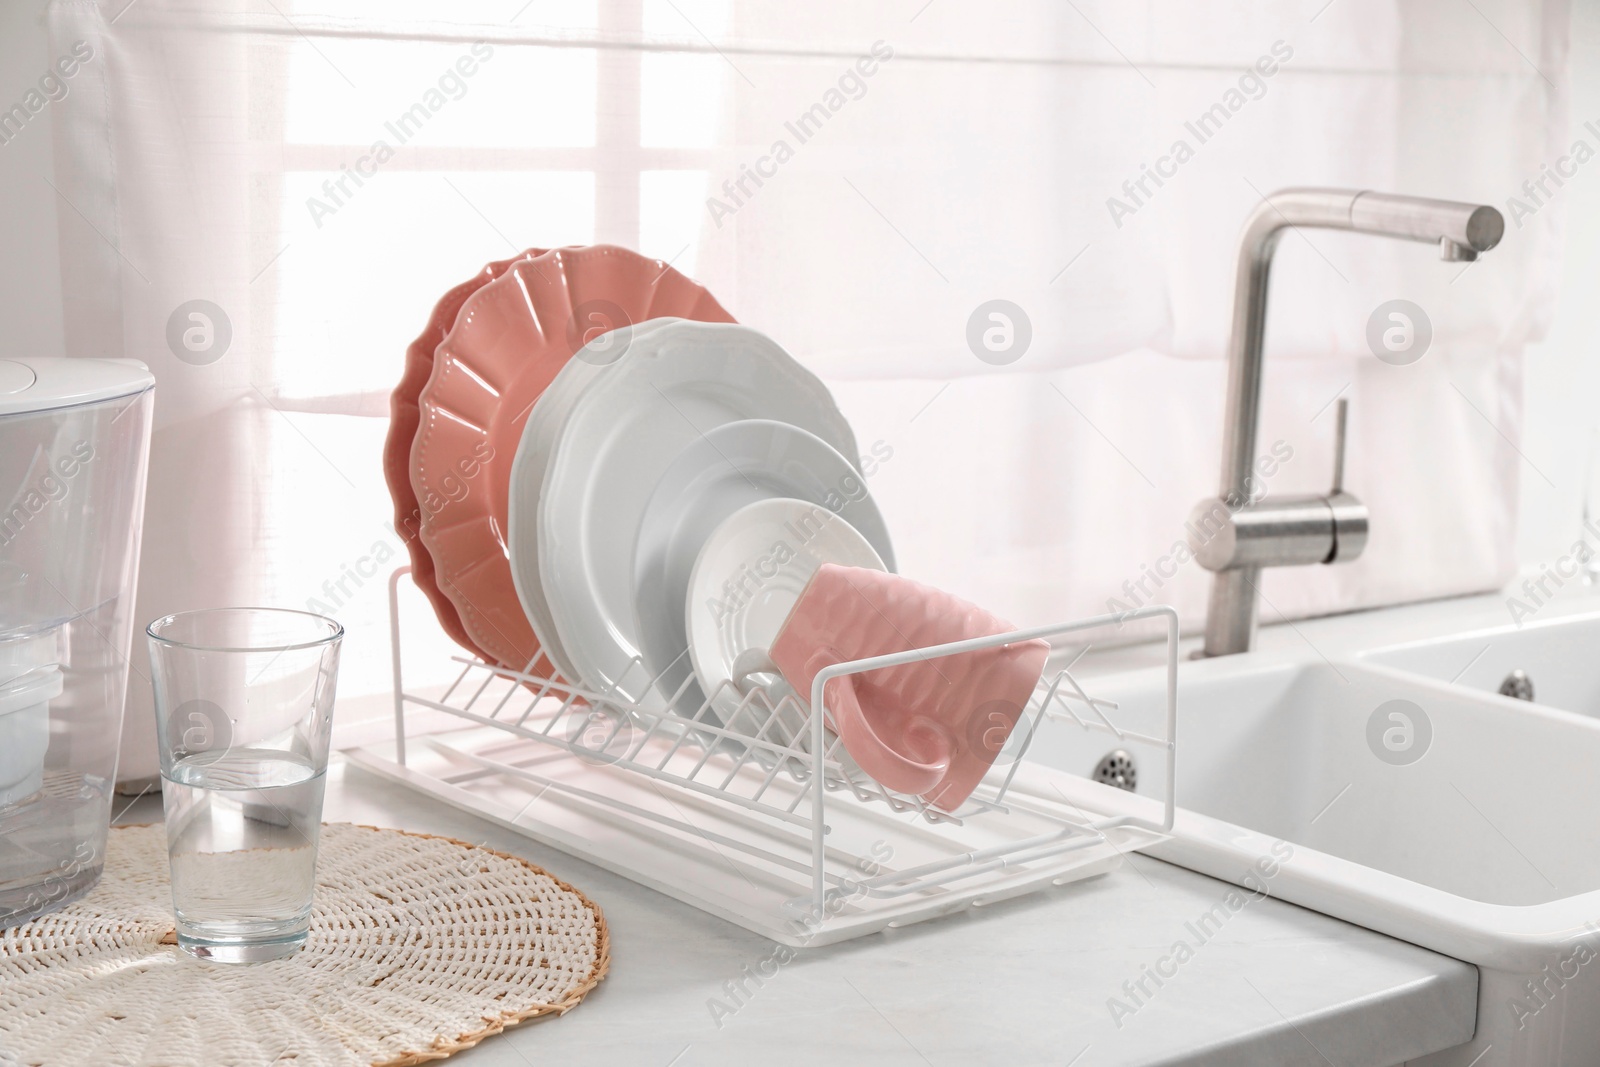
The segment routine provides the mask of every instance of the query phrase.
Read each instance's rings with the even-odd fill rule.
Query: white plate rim
[[[538,566],[538,509],[554,448],[575,405],[589,385],[609,364],[588,361],[574,354],[539,397],[526,422],[511,469],[508,502],[507,542],[515,591],[544,654],[567,683],[581,685],[576,666],[562,645]],[[686,320],[664,317],[621,328],[628,331],[628,346],[664,325]]]

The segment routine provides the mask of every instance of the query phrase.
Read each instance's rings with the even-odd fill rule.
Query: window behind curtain
[[[350,629],[341,692],[382,695],[389,686],[385,575],[403,558],[378,464],[390,388],[435,299],[488,261],[532,245],[613,241],[669,261],[706,284],[741,321],[767,332],[828,381],[863,445],[890,451],[870,481],[893,529],[902,569],[1025,624],[1099,612],[1178,541],[1189,505],[1216,490],[1228,305],[1237,228],[1265,191],[1294,183],[1367,187],[1501,203],[1564,146],[1565,5],[1557,0],[1383,2],[1205,5],[1034,1],[768,4],[731,0],[636,0],[358,3],[353,0],[141,0],[128,8],[52,5],[53,48],[87,39],[98,54],[51,113],[55,125],[68,351],[144,358],[158,374],[157,428],[139,610],[144,617],[221,600],[332,606]],[[1550,304],[1560,211],[1541,211],[1465,274],[1444,269],[1427,250],[1325,234],[1284,242],[1274,282],[1262,441],[1286,440],[1297,454],[1272,491],[1325,490],[1332,444],[1329,398],[1352,399],[1351,485],[1371,505],[1375,538],[1355,566],[1272,572],[1263,596],[1289,617],[1491,587],[1512,563],[1511,514],[1518,478],[1519,360]],[[1145,187],[1132,215],[1109,207],[1279,44],[1294,51],[1162,187]],[[1435,319],[1435,348],[1401,380],[1364,348],[1366,314],[1397,295],[1425,304]],[[167,350],[164,328],[175,306],[201,296],[233,318],[234,347],[215,365],[191,366]],[[993,297],[1015,301],[1031,316],[1034,342],[1022,360],[995,367],[968,348],[968,316]],[[452,650],[443,635],[419,626],[408,648],[408,683],[442,679]],[[1189,565],[1158,591],[1194,624],[1203,612],[1207,575]]]

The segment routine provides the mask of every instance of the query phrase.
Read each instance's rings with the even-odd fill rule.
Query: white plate
[[[538,556],[538,510],[552,452],[569,415],[589,384],[608,366],[604,360],[582,358],[588,346],[568,361],[540,396],[528,418],[511,471],[508,504],[507,542],[516,594],[545,654],[561,676],[574,685],[582,684],[575,665],[562,646],[540,574]],[[674,317],[650,320],[603,335],[608,346],[625,335],[624,346],[666,324],[683,321]]]
[[[730,728],[753,734],[762,724],[735,720],[743,692],[751,687],[743,675],[765,656],[806,585],[823,563],[884,570],[885,565],[866,537],[839,516],[813,503],[791,499],[771,499],[749,504],[722,522],[706,540],[691,574],[684,610],[690,655],[700,687],[712,697],[712,707]],[[787,716],[768,727],[764,738],[786,745],[794,743],[800,722]],[[773,706],[793,691],[780,680],[763,682]]]
[[[537,550],[540,579],[561,647],[579,677],[589,686],[654,710],[665,710],[666,701],[641,661],[633,583],[634,550],[644,512],[658,482],[680,452],[715,427],[742,419],[767,418],[806,428],[848,458],[857,455],[853,433],[822,383],[767,337],[745,326],[678,321],[662,322],[632,336],[623,355],[594,374],[567,417],[548,466],[538,506]]]
[[[647,672],[660,678],[658,689],[669,696],[683,692],[673,703],[682,714],[693,715],[707,699],[697,684],[687,650],[684,607],[692,569],[707,538],[725,519],[754,501],[782,497],[808,501],[834,511],[864,536],[892,572],[894,568],[892,545],[882,517],[857,468],[820,438],[795,426],[769,420],[745,420],[716,427],[681,451],[662,477],[646,507],[637,538],[634,560],[636,628]]]

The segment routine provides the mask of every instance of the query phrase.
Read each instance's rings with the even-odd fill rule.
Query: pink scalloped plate
[[[433,559],[420,539],[420,506],[411,481],[411,450],[420,421],[418,397],[431,376],[436,348],[454,324],[461,308],[471,295],[505,273],[515,261],[541,256],[547,250],[532,248],[515,257],[488,263],[467,281],[449,290],[436,304],[422,333],[408,346],[403,373],[391,396],[391,421],[383,452],[383,472],[395,506],[394,529],[409,551],[413,582],[429,601],[443,630],[454,640],[476,656],[488,657],[469,637],[452,602],[437,588]]]
[[[470,294],[435,353],[431,375],[419,398],[419,424],[411,450],[411,482],[420,504],[419,539],[432,557],[439,589],[450,599],[471,642],[499,664],[550,678],[553,674],[518,598],[512,575],[507,537],[510,472],[527,419],[540,395],[579,348],[607,329],[667,316],[710,322],[735,321],[706,290],[665,263],[613,245],[562,248],[512,264],[505,274]]]

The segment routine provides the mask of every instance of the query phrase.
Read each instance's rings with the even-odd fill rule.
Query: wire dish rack
[[[818,673],[809,703],[753,687],[727,721],[752,727],[730,729],[714,709],[719,693],[689,701],[687,682],[655,709],[619,700],[610,694],[460,656],[455,680],[438,696],[404,689],[400,585],[411,569],[403,566],[389,580],[396,728],[393,741],[348,751],[353,762],[790,946],[823,945],[1108,872],[1125,852],[1164,841],[1174,822],[1178,622],[1171,608],[1157,606],[834,665]],[[855,767],[820,714],[823,688],[832,678],[1040,638],[1051,641],[1053,665],[1073,638],[1142,619],[1165,623],[1167,687],[1164,736],[1118,728],[1115,702],[1092,697],[1068,664],[1048,667],[1008,741],[978,789],[955,811],[942,811],[916,796],[888,790]],[[1165,804],[1129,797],[1144,813],[1130,813],[1121,792],[1026,761],[1027,748],[1042,728],[1096,731],[1165,751]]]

